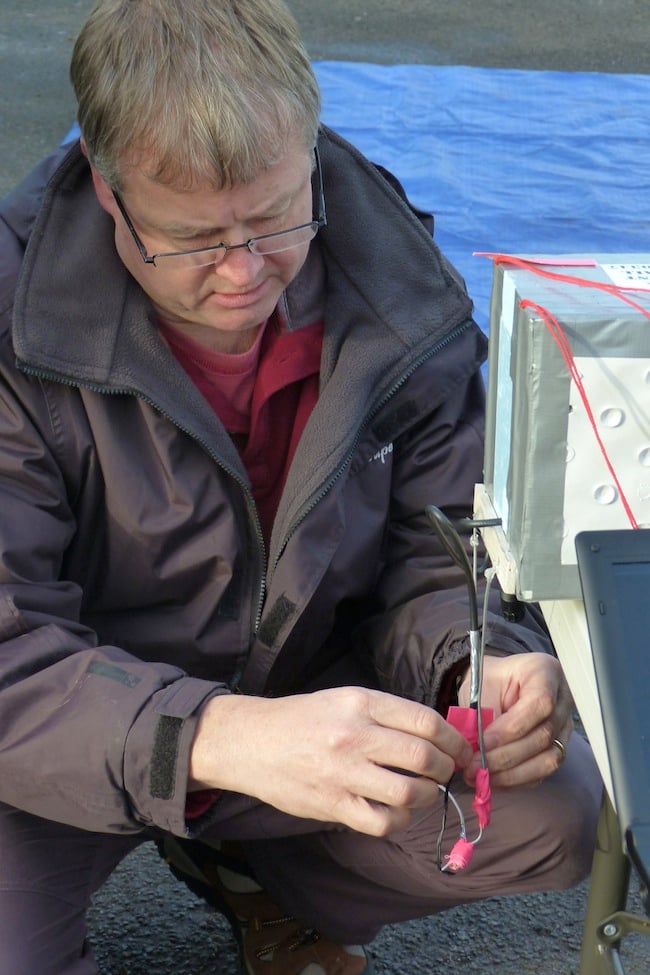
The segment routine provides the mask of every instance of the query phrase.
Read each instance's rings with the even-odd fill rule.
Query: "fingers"
[[[473,753],[465,739],[438,714],[422,705],[379,692],[348,689],[336,695],[336,730],[331,727],[328,739],[332,753],[320,769],[330,780],[329,798],[331,803],[327,817],[359,831],[380,836],[408,825],[411,809],[426,807],[438,801],[440,794],[438,784],[449,781],[457,765],[467,765]],[[354,721],[347,720],[350,714],[357,715]]]
[[[369,715],[375,724],[376,740],[379,751],[370,757],[384,765],[400,768],[418,775],[426,775],[444,783],[450,777],[455,766],[464,767],[472,760],[472,750],[465,738],[436,712],[429,707],[379,692],[372,692],[369,701]],[[381,728],[391,731],[389,735],[380,735]]]
[[[566,754],[552,744],[548,748],[528,759],[522,760],[516,759],[514,765],[503,769],[491,771],[491,784],[496,788],[511,788],[537,785],[558,770],[563,763]],[[494,755],[495,764],[500,762],[499,757]],[[568,737],[563,742],[565,748]]]
[[[379,767],[372,768],[368,765],[366,774],[362,776],[356,791],[357,797],[361,797],[371,803],[394,808],[403,808],[408,809],[426,807],[437,801],[439,794],[438,781],[428,776],[409,775],[399,770]],[[451,766],[447,780],[454,774]]]
[[[395,822],[401,823],[403,816],[390,814],[387,809],[406,810],[430,805],[439,798],[438,783],[448,782],[456,767],[468,765],[474,753],[467,741],[438,714],[427,707],[379,692],[364,691],[351,705],[356,708],[360,701],[365,701],[367,720],[358,725],[351,739],[345,732],[335,747],[342,760],[336,763],[341,784],[345,766],[344,755],[351,752],[363,759],[354,763],[352,780],[348,775],[348,815],[355,816],[356,829],[382,831],[387,825],[395,829]],[[339,806],[335,816],[342,820],[343,814]]]
[[[439,799],[438,782],[448,782],[456,765],[467,765],[473,752],[467,742],[437,714],[423,705],[369,689],[351,687],[330,689],[284,698],[255,698],[244,695],[223,695],[207,702],[198,723],[192,749],[188,781],[194,787],[224,789],[250,795],[293,816],[326,822],[337,822],[364,833],[381,836],[408,825],[411,809],[428,806]]]
[[[336,821],[355,831],[379,837],[387,836],[394,831],[406,829],[410,822],[411,817],[410,808],[391,806],[372,801],[357,795],[347,795],[344,800],[337,809]]]
[[[485,732],[484,743],[492,784],[496,787],[513,787],[538,783],[556,770],[563,761],[563,749],[555,741],[565,747],[573,730],[573,700],[559,664],[554,658],[538,654],[530,654],[490,661],[487,670],[487,689],[491,694],[497,716]],[[466,781],[473,783],[479,764],[479,756],[475,756],[465,772]]]
[[[523,697],[506,712],[497,717],[486,730],[484,736],[486,750],[491,751],[512,743],[519,743],[527,739],[531,747],[537,744],[539,750],[548,745],[552,739],[551,731],[561,731],[565,725],[566,716],[563,709],[556,708],[554,698],[547,692],[539,692],[531,697],[527,696]]]
[[[567,746],[573,730],[573,720],[571,716],[559,723],[554,715],[554,719],[544,722],[521,738],[493,748],[486,753],[491,776],[491,782],[494,787],[509,788],[537,784],[556,771],[564,761]],[[475,756],[474,760],[466,770],[465,777],[469,783],[473,783],[480,760]],[[561,743],[561,747],[553,742]]]

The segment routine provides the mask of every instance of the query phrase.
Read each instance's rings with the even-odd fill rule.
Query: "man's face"
[[[115,244],[121,260],[151,299],[161,319],[201,342],[223,352],[243,352],[252,344],[259,325],[273,312],[280,296],[299,271],[307,255],[309,242],[280,253],[263,256],[250,253],[246,247],[227,252],[220,264],[188,269],[166,268],[164,258],[157,267],[144,262],[110,190],[97,172],[92,171],[99,202],[115,220]],[[124,178],[120,198],[148,254],[188,250],[222,243],[233,244],[309,222],[312,216],[311,157],[306,151],[293,149],[277,164],[262,173],[254,183],[216,191],[207,184],[185,192],[151,181],[140,168],[129,168]]]

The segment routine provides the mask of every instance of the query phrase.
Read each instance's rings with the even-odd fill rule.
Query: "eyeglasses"
[[[315,237],[318,230],[327,225],[326,211],[320,157],[316,146],[314,152],[315,157],[316,187],[314,211],[312,221],[285,230],[251,238],[245,242],[233,245],[222,243],[208,247],[174,252],[166,252],[149,255],[132,222],[117,192],[113,191],[115,201],[130,233],[145,264],[177,269],[187,269],[220,264],[229,251],[246,248],[253,254],[264,256],[282,252],[309,242]]]

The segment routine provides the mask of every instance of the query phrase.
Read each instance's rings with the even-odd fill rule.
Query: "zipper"
[[[375,417],[409,379],[416,370],[472,326],[472,320],[468,319],[453,329],[411,364],[403,374],[372,408],[359,426],[357,433],[345,457],[326,483],[321,488],[305,505],[298,514],[289,528],[279,548],[273,563],[268,572],[267,581],[273,574],[286,547],[300,525],[304,520],[332,488],[344,472],[351,461],[362,435]]]
[[[114,388],[72,380],[53,373],[19,363],[19,368],[25,374],[71,387],[82,388],[104,395],[128,395],[135,396],[148,404],[199,445],[214,462],[242,488],[253,528],[258,551],[260,572],[251,615],[251,631],[254,638],[259,630],[268,582],[289,542],[303,521],[334,486],[349,465],[362,435],[374,418],[407,381],[416,370],[473,325],[470,318],[449,332],[422,355],[414,361],[393,385],[377,402],[364,418],[345,457],[326,483],[321,488],[303,507],[288,530],[270,569],[267,563],[267,553],[255,501],[248,486],[237,472],[222,461],[204,441],[184,425],[180,423],[151,399],[138,391],[127,387]],[[237,674],[232,682],[239,680]]]
[[[58,374],[19,363],[18,367],[24,374],[74,388],[83,388],[102,395],[125,395],[134,396],[146,403],[201,447],[214,463],[233,479],[242,489],[253,528],[258,551],[260,572],[257,584],[256,599],[254,594],[251,618],[251,630],[254,637],[257,633],[260,625],[267,584],[267,557],[265,544],[255,501],[249,488],[238,472],[222,461],[204,440],[178,421],[149,397],[136,390],[126,387],[115,388],[69,379]]]

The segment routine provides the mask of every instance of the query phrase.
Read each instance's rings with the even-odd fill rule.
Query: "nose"
[[[253,253],[245,246],[236,245],[226,251],[222,259],[212,270],[221,278],[227,280],[234,285],[240,286],[251,282],[256,278],[265,260],[263,256]]]

